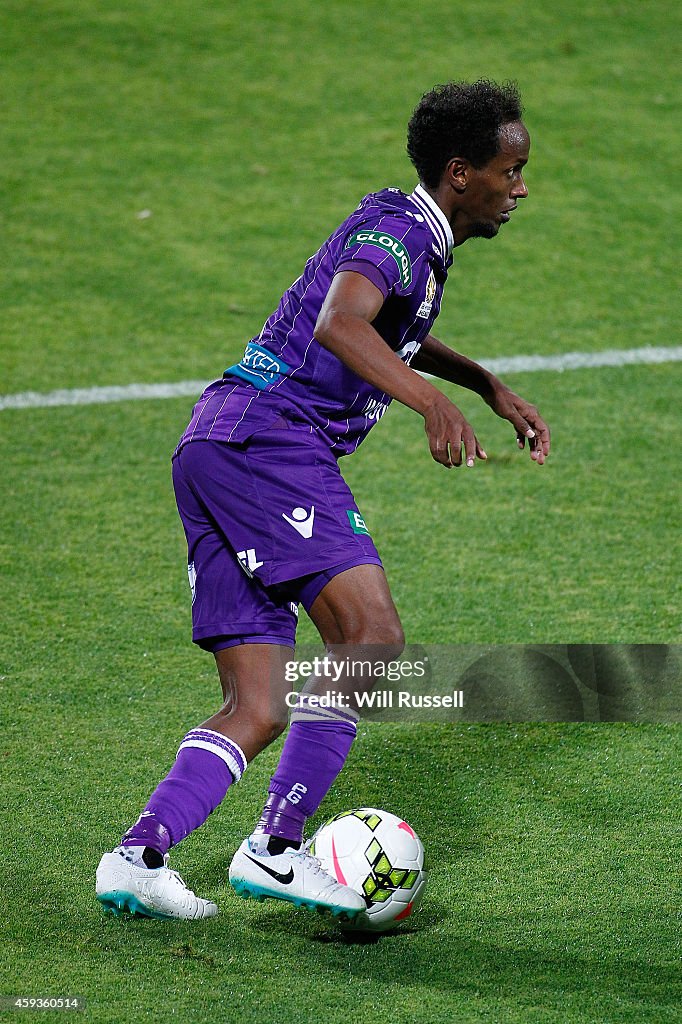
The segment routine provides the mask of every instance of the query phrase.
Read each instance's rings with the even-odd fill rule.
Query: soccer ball
[[[359,808],[337,814],[317,830],[309,844],[309,852],[321,861],[323,868],[341,883],[349,886],[364,897],[368,909],[354,920],[351,927],[365,931],[385,931],[408,917],[421,899],[427,880],[427,873],[424,868],[424,848],[419,838],[409,824],[392,813],[373,808]]]

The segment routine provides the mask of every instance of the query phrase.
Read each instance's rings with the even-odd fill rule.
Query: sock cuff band
[[[320,706],[309,701],[309,695],[303,693],[298,695],[298,700],[291,713],[290,719],[291,723],[304,721],[320,723],[327,722],[335,724],[344,723],[355,729],[359,718],[358,712],[346,707],[339,707],[335,705],[327,706]]]
[[[206,750],[218,756],[227,766],[232,775],[235,782],[241,778],[247,766],[246,757],[238,744],[225,736],[212,730],[204,729],[192,729],[184,738],[178,750],[178,755],[183,749],[192,748],[197,748]]]

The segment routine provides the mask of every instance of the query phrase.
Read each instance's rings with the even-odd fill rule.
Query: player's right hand
[[[476,458],[484,460],[488,457],[477,440],[472,427],[461,412],[445,395],[440,394],[423,412],[425,429],[433,459],[447,468],[458,467],[462,464],[462,446],[464,450],[464,459],[468,467],[474,466]]]

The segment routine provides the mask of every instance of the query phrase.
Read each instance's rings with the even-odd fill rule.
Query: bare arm
[[[550,450],[550,431],[536,408],[505,386],[497,377],[475,362],[449,348],[430,334],[412,361],[413,368],[467,388],[479,394],[498,416],[508,420],[516,429],[518,446],[523,448],[528,437],[531,458],[539,464],[543,463]]]
[[[315,329],[315,338],[359,376],[423,416],[431,453],[434,459],[448,468],[462,464],[461,450],[464,445],[467,466],[473,466],[476,457],[485,458],[471,426],[453,403],[429,382],[404,363],[390,348],[372,325],[384,302],[381,291],[361,274],[346,270],[336,275],[321,309]]]
[[[497,379],[480,365],[453,350],[429,334],[418,352],[412,360],[411,366],[420,372],[427,373],[476,392],[484,398],[491,392]]]

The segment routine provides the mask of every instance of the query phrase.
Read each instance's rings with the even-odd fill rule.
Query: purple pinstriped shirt
[[[410,196],[391,188],[365,196],[354,213],[343,222],[308,261],[302,274],[285,292],[276,311],[268,318],[259,336],[250,341],[240,362],[228,368],[222,378],[209,385],[193,410],[192,418],[178,445],[178,449],[191,440],[243,441],[282,414],[309,423],[337,457],[352,453],[389,406],[391,397],[363,380],[314,339],[314,327],[334,274],[349,269],[365,276],[384,294],[384,303],[373,324],[386,343],[408,365],[429,332],[439,312],[447,271],[452,262],[453,236],[446,217],[420,184]]]

